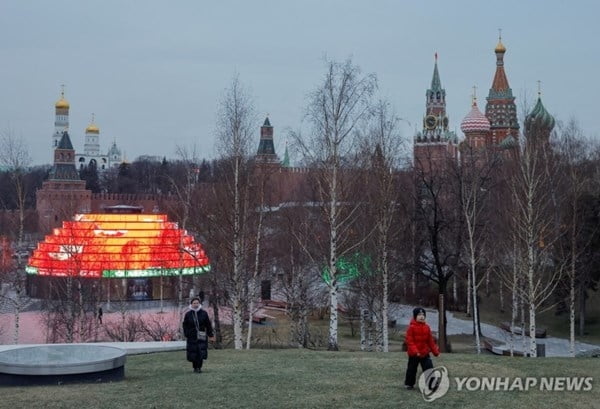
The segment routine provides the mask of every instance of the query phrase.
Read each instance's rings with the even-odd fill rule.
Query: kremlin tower
[[[255,158],[256,161],[261,163],[268,164],[279,164],[280,162],[278,157],[275,152],[274,142],[273,137],[273,128],[267,116],[263,124],[260,129],[260,139],[259,144]]]
[[[414,142],[414,154],[415,166],[426,172],[430,171],[434,167],[442,166],[447,159],[452,158],[456,159],[458,154],[457,147],[457,135],[453,132],[449,131],[449,119],[446,112],[445,90],[442,86],[439,74],[436,53],[435,58],[434,70],[432,79],[431,86],[426,92],[426,111],[423,120],[423,129],[415,135]]]

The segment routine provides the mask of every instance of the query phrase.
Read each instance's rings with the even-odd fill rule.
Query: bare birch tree
[[[479,269],[484,261],[486,241],[490,234],[488,221],[490,215],[487,211],[489,193],[492,188],[492,173],[498,164],[498,158],[496,154],[468,146],[465,146],[461,153],[461,166],[457,168],[458,172],[457,179],[459,186],[460,201],[466,236],[465,242],[468,271],[468,293],[470,297],[469,302],[473,310],[473,324],[475,340],[476,352],[481,354],[481,343],[480,322],[477,291],[482,279],[479,275]]]
[[[0,165],[8,169],[15,192],[17,210],[18,212],[18,222],[17,247],[20,248],[23,243],[23,239],[25,215],[26,190],[25,175],[28,167],[31,163],[31,159],[26,145],[23,139],[15,136],[13,130],[7,130],[0,135]]]
[[[559,252],[558,257],[568,260],[568,267],[564,270],[568,280],[568,293],[567,300],[569,316],[569,351],[571,356],[575,357],[575,322],[577,299],[581,293],[577,286],[584,286],[586,269],[582,264],[581,256],[590,245],[594,234],[590,229],[599,230],[597,225],[590,225],[585,221],[590,219],[590,209],[585,204],[585,197],[590,191],[590,175],[594,175],[592,162],[590,157],[592,142],[585,140],[575,120],[571,120],[561,129],[559,142],[557,146],[562,172],[565,177],[564,190],[565,202],[564,217],[561,226],[565,226],[566,245]]]
[[[352,245],[349,241],[348,230],[356,216],[358,205],[355,200],[350,201],[345,194],[351,190],[344,185],[352,178],[344,175],[349,167],[346,162],[353,154],[353,134],[360,122],[369,116],[371,99],[377,85],[375,74],[363,75],[358,67],[349,59],[342,63],[328,61],[325,77],[322,83],[310,94],[306,117],[311,128],[309,137],[303,138],[301,134],[293,135],[305,159],[316,171],[315,183],[324,223],[328,229],[328,246],[325,264],[330,276],[328,282],[330,306],[328,350],[338,350],[338,305],[339,287],[337,262],[340,256],[352,250]]]
[[[559,214],[560,206],[556,189],[559,184],[556,165],[551,148],[544,136],[546,131],[540,128],[534,123],[527,129],[525,147],[518,162],[516,171],[509,183],[510,192],[513,204],[512,214],[514,234],[518,257],[516,266],[523,278],[522,285],[516,287],[517,291],[521,292],[528,309],[529,329],[529,356],[537,357],[536,322],[537,314],[549,307],[547,302],[552,295],[563,273],[564,262],[555,263],[552,256],[560,236],[560,226],[556,216]]]
[[[213,186],[213,194],[222,198],[220,202],[221,208],[214,211],[222,216],[214,218],[227,241],[230,254],[230,262],[220,264],[230,269],[228,292],[233,314],[234,348],[243,349],[243,315],[246,308],[247,292],[248,255],[249,225],[250,212],[255,210],[250,207],[250,168],[249,153],[255,121],[253,102],[248,92],[241,83],[238,76],[235,76],[220,103],[217,121],[217,150],[221,157],[221,180]]]
[[[360,157],[366,162],[363,166],[365,177],[365,185],[361,187],[361,192],[357,192],[357,197],[366,192],[366,206],[364,214],[369,219],[368,224],[373,232],[364,232],[373,238],[367,242],[375,244],[370,248],[374,256],[374,275],[366,279],[377,281],[377,291],[372,310],[376,317],[375,336],[375,350],[389,352],[388,320],[390,283],[393,248],[400,233],[399,219],[408,221],[407,210],[401,197],[401,190],[408,186],[402,186],[397,174],[402,164],[402,154],[407,142],[400,136],[399,125],[401,120],[386,101],[380,100],[374,105],[374,113],[362,144]]]

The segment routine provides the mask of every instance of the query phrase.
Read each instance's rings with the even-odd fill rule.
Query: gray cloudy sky
[[[323,57],[342,61],[351,55],[364,72],[377,73],[381,96],[391,101],[399,115],[406,119],[404,133],[411,137],[423,116],[426,90],[430,84],[435,51],[439,53],[439,70],[446,92],[451,128],[459,130],[460,121],[469,110],[472,86],[476,84],[481,108],[493,79],[498,28],[502,28],[506,72],[519,106],[526,95],[530,101],[536,96],[538,79],[542,82],[542,98],[547,110],[561,121],[575,117],[588,135],[599,137],[598,105],[600,60],[598,15],[600,7],[596,1],[478,1],[346,0],[160,1],[3,0],[0,4],[0,37],[2,61],[0,65],[0,129],[25,138],[35,164],[51,163],[51,138],[54,128],[54,104],[60,95],[60,84],[66,84],[66,97],[70,104],[70,135],[77,151],[83,151],[84,131],[94,112],[101,134],[101,148],[104,152],[115,139],[130,161],[142,154],[176,157],[176,146],[197,147],[202,157],[214,157],[215,118],[218,102],[236,71],[254,97],[258,119],[256,137],[258,147],[259,127],[267,112],[275,129],[276,147],[282,155],[286,128],[299,128],[306,103],[306,95],[318,85],[324,73]]]

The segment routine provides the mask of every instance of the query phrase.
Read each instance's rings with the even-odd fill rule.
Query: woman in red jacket
[[[405,389],[413,389],[416,381],[416,375],[419,364],[424,372],[434,366],[429,355],[430,351],[435,357],[439,356],[439,350],[432,336],[430,327],[426,322],[426,313],[423,308],[419,307],[413,310],[413,318],[406,333],[405,339],[407,347],[407,353],[409,357],[405,380]]]

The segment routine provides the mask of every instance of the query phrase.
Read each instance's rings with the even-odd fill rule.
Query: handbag
[[[196,328],[197,340],[202,341],[206,341],[207,339],[207,335],[206,331],[201,331],[199,328],[199,324],[196,311],[192,313],[193,316],[195,328]]]

